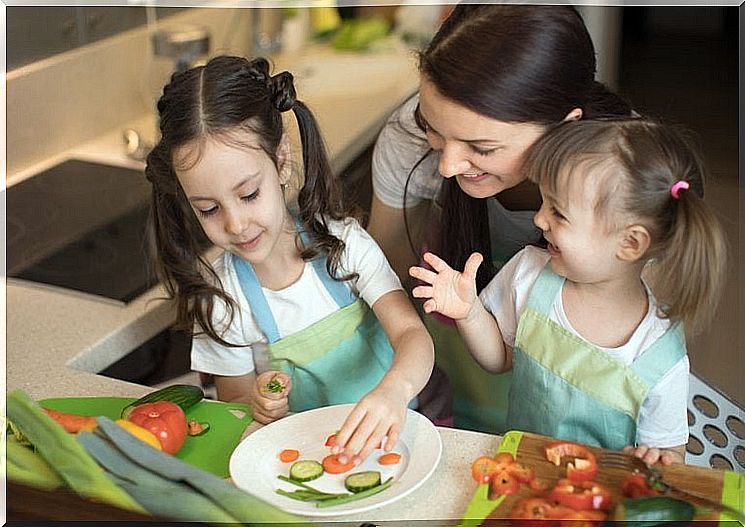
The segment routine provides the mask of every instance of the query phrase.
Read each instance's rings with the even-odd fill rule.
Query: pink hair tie
[[[682,190],[687,190],[690,186],[688,182],[683,180],[679,180],[673,184],[671,188],[670,192],[672,196],[676,200],[680,198],[679,192]]]

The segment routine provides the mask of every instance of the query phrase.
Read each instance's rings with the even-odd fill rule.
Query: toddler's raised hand
[[[477,300],[476,275],[479,266],[483,260],[482,254],[474,253],[466,261],[463,273],[454,270],[442,259],[431,253],[427,252],[423,257],[433,270],[415,266],[409,269],[409,275],[431,285],[414,287],[412,293],[415,298],[427,298],[423,305],[424,311],[428,313],[436,311],[455,320],[460,320],[466,318]]]
[[[287,374],[277,371],[267,371],[257,376],[250,391],[250,401],[254,419],[263,424],[267,424],[277,420],[287,415],[289,408],[289,402],[288,397],[292,387],[292,383],[290,378]]]

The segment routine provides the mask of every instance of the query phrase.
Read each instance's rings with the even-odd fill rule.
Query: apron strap
[[[322,255],[312,260],[311,264],[328,292],[340,308],[343,308],[354,303],[357,299],[346,282],[334,280],[329,274],[326,267],[326,257]],[[312,242],[309,234],[299,218],[295,217],[296,226],[302,242],[305,247]]]
[[[655,385],[675,364],[685,357],[687,353],[683,325],[678,322],[670,326],[666,332],[655,341],[652,345],[633,361],[629,367],[651,387]]]
[[[547,315],[550,311],[551,307],[565,280],[565,278],[558,275],[551,270],[549,260],[541,271],[532,289],[528,299],[528,307],[540,313]]]
[[[259,281],[251,264],[236,255],[231,255],[233,264],[243,293],[250,306],[254,317],[259,327],[271,344],[275,343],[281,339],[278,328]],[[328,273],[326,267],[326,256],[321,256],[311,261],[313,268],[328,292],[341,309],[354,303],[357,299],[346,282],[335,281]],[[310,241],[310,236],[298,218],[295,218],[296,225],[303,244],[307,245]]]
[[[280,336],[279,331],[263,292],[259,281],[251,265],[246,261],[239,257],[232,255],[232,261],[243,293],[251,308],[252,313],[258,325],[267,338],[270,344],[280,340]]]

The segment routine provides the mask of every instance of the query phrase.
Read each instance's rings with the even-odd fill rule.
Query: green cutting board
[[[201,436],[188,436],[184,444],[176,456],[184,461],[221,477],[229,477],[229,461],[233,451],[238,444],[245,429],[252,421],[250,407],[244,404],[219,402],[208,400],[204,400],[189,408],[186,412],[187,419],[210,423],[210,429]],[[43,407],[81,415],[96,416],[104,416],[114,419],[118,419],[123,408],[137,399],[117,397],[77,397],[75,398],[50,398],[38,402]]]

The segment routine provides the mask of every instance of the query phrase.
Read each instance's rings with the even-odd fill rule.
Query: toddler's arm
[[[479,253],[473,253],[466,262],[463,273],[455,271],[444,261],[432,253],[424,253],[424,259],[434,270],[430,270],[419,267],[411,267],[409,271],[410,275],[430,285],[417,287],[412,290],[413,297],[428,299],[422,304],[426,313],[436,311],[455,320],[460,333],[473,357],[486,370],[492,373],[504,372],[511,367],[511,349],[504,344],[501,332],[494,317],[486,310],[477,295],[476,280],[477,269],[484,259]]]
[[[628,446],[624,448],[624,452],[635,456],[641,459],[650,466],[660,461],[664,465],[668,465],[676,463],[685,463],[685,445],[665,448],[657,448],[642,444],[637,446]]]
[[[378,299],[372,307],[390,341],[395,353],[391,367],[377,386],[360,400],[349,415],[337,435],[332,452],[341,453],[340,462],[346,462],[347,458],[358,464],[368,456],[386,435],[387,439],[383,449],[390,451],[397,441],[403,427],[408,403],[421,391],[431,374],[434,363],[434,350],[431,337],[405,293],[401,290],[393,290]]]
[[[288,396],[292,387],[291,378],[284,373],[275,371],[267,371],[257,377],[254,372],[239,376],[214,376],[219,400],[244,403],[251,406],[254,419],[262,424],[267,424],[287,415],[289,408]]]

